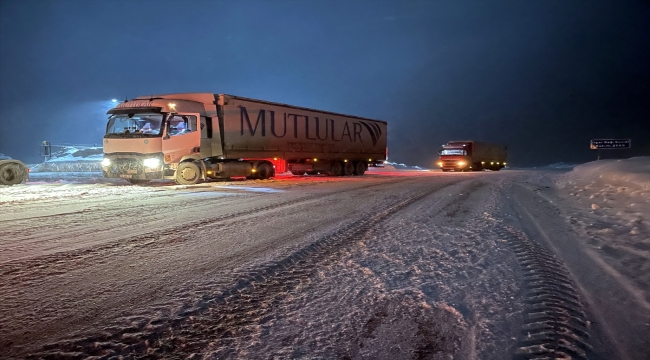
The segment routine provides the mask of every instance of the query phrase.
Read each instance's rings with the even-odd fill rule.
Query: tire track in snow
[[[268,313],[276,303],[292,289],[300,286],[301,282],[307,281],[323,260],[350,242],[362,241],[371,235],[377,226],[394,214],[433,193],[451,184],[440,186],[415,193],[402,200],[361,217],[278,261],[239,271],[235,274],[239,280],[210,295],[205,295],[193,304],[184,307],[165,319],[139,319],[130,327],[115,330],[111,333],[47,345],[41,352],[30,355],[34,357],[61,356],[129,356],[147,356],[151,358],[168,357],[181,358],[192,356],[210,346],[210,339],[227,344],[236,340],[233,333],[240,329],[255,327],[270,320]],[[195,342],[187,342],[189,337]]]
[[[522,232],[509,226],[497,225],[494,231],[506,241],[516,256],[523,273],[526,288],[524,322],[518,341],[518,346],[513,357],[517,360],[561,358],[588,359],[592,348],[589,342],[590,323],[587,319],[584,308],[574,284],[564,265],[542,246],[531,240]]]

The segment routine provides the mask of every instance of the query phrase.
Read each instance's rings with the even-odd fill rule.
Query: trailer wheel
[[[258,165],[257,170],[258,178],[263,179],[267,179],[274,175],[273,173],[273,169],[272,165],[267,162],[263,162]]]
[[[201,172],[199,167],[196,163],[189,161],[179,164],[176,171],[175,182],[181,185],[192,185],[198,183],[201,177]]]
[[[343,165],[338,161],[334,161],[331,166],[330,171],[327,172],[327,175],[332,176],[339,176],[342,174],[343,170]]]
[[[345,163],[344,164],[343,171],[343,175],[348,176],[353,175],[355,170],[354,164],[351,162],[347,162]]]
[[[20,184],[24,180],[27,170],[23,168],[20,164],[12,162],[8,163],[0,166],[0,183],[4,185],[13,185]]]
[[[366,166],[365,162],[361,161],[357,162],[356,161],[355,166],[354,175],[356,175],[360,176],[364,174],[366,170]]]

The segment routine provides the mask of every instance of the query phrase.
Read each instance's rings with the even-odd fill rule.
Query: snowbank
[[[384,164],[386,165],[384,166],[391,166],[394,168],[392,169],[401,170],[427,170],[427,169],[417,166],[410,166],[403,163],[398,163],[390,162],[386,161]]]
[[[571,171],[558,177],[558,186],[564,189],[581,204],[595,215],[599,215],[604,222],[605,219],[616,222],[616,220],[624,222],[616,231],[611,227],[600,229],[603,233],[607,232],[616,233],[620,236],[627,235],[647,235],[650,228],[650,156],[619,160],[601,160],[588,163],[577,166]]]
[[[53,152],[52,159],[46,162],[87,161],[97,161],[101,162],[103,158],[103,147],[94,147],[80,148],[72,146],[63,146],[60,150]]]
[[[62,146],[52,153],[52,158],[45,162],[31,167],[31,172],[101,172],[101,162],[103,158],[103,147],[86,147]]]
[[[613,186],[624,186],[635,187],[644,190],[650,190],[650,156],[644,156],[642,157],[635,157],[623,160],[602,160],[588,163],[575,167],[571,173],[574,177],[595,182],[602,182],[610,184]]]
[[[557,177],[557,185],[573,204],[576,210],[569,212],[567,220],[576,227],[578,232],[583,234],[584,244],[595,250],[595,254],[605,261],[603,268],[629,283],[636,293],[645,294],[646,301],[650,304],[650,156],[618,160],[600,160],[576,166],[573,170]]]
[[[554,163],[546,166],[545,168],[554,169],[568,169],[573,168],[577,165],[575,164],[569,164],[562,162],[557,162],[559,163]]]

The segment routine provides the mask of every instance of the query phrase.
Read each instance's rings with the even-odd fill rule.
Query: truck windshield
[[[155,137],[161,135],[161,127],[163,120],[163,114],[157,113],[143,113],[141,114],[117,114],[110,117],[107,124],[106,137]]]
[[[443,149],[440,154],[443,155],[460,155],[464,156],[468,153],[465,150],[461,149]]]

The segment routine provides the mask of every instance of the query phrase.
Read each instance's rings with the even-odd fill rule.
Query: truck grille
[[[144,167],[142,164],[142,162],[137,159],[131,158],[116,158],[111,161],[110,169],[111,167],[111,172],[121,174],[144,174]]]
[[[444,167],[456,167],[458,162],[458,160],[442,160],[443,166]]]

